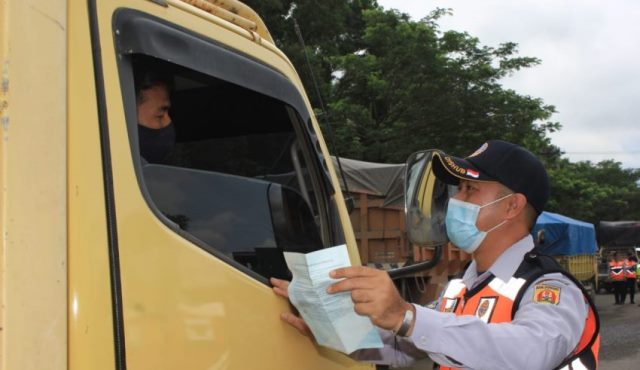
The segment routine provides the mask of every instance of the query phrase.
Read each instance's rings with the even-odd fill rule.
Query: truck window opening
[[[265,277],[273,276],[285,278],[289,276],[281,251],[297,251],[306,252],[323,248],[326,243],[321,236],[322,218],[308,160],[309,156],[304,154],[291,117],[291,108],[277,99],[187,68],[146,56],[132,55],[134,78],[146,73],[148,68],[162,72],[170,87],[170,114],[175,130],[175,143],[162,163],[151,163],[141,160],[142,176],[152,205],[166,218],[165,222],[180,232],[189,234],[206,250],[222,254]],[[138,147],[137,143],[131,147],[134,152]],[[127,122],[132,126],[138,122]]]

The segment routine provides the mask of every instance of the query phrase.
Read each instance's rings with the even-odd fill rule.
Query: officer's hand
[[[285,312],[280,315],[281,319],[291,325],[295,328],[302,334],[309,337],[313,338],[313,336],[310,329],[302,318],[290,312]],[[283,297],[288,299],[288,289],[289,283],[288,281],[275,278],[269,278],[272,285],[272,289],[276,295]]]
[[[389,275],[384,271],[362,266],[340,268],[331,272],[330,277],[337,279],[345,279],[328,287],[328,293],[349,292],[355,305],[355,310],[358,314],[369,317],[373,323],[380,328],[392,330],[398,329],[407,310],[413,310],[413,306],[402,299]]]

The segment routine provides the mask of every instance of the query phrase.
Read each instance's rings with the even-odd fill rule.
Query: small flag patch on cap
[[[478,178],[479,177],[479,173],[478,172],[471,169],[467,169],[466,172],[467,175],[474,178]]]

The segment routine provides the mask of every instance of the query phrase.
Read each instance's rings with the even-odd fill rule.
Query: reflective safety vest
[[[616,261],[614,260],[609,262],[610,272],[610,279],[614,281],[621,281],[625,280],[624,269],[625,263],[622,261]]]
[[[633,261],[629,260],[625,260],[625,269],[624,274],[627,279],[636,279],[637,277],[637,263]]]
[[[466,315],[475,316],[487,323],[507,323],[512,321],[518,309],[522,297],[530,285],[543,275],[553,273],[561,273],[574,282],[582,291],[589,308],[584,328],[579,343],[571,355],[555,368],[560,370],[577,369],[591,370],[597,368],[600,341],[599,330],[599,318],[594,304],[583,286],[571,275],[567,272],[551,257],[540,255],[533,251],[526,254],[523,261],[512,278],[506,282],[491,276],[471,290],[467,290],[461,279],[455,279],[449,282],[440,302],[440,311],[454,313],[459,316]],[[553,290],[540,293],[553,294]],[[453,368],[441,366],[441,370]],[[552,300],[557,297],[547,297]]]

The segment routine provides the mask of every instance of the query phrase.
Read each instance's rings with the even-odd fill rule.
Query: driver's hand
[[[282,320],[293,326],[295,328],[302,334],[311,338],[313,338],[313,334],[312,334],[310,329],[302,318],[290,312],[283,312],[280,316]],[[270,282],[273,290],[276,295],[286,298],[288,301],[288,289],[289,283],[288,281],[275,278],[270,278]]]

